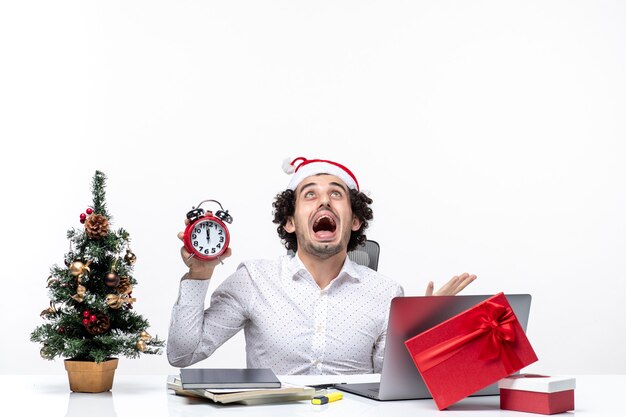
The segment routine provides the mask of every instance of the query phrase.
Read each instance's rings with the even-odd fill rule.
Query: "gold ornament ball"
[[[72,275],[76,277],[79,277],[84,274],[90,272],[90,271],[89,265],[91,264],[91,260],[84,264],[80,261],[76,261],[71,264],[69,268]]]
[[[146,343],[142,340],[138,340],[136,344],[136,347],[139,351],[144,352],[146,348]]]
[[[140,334],[139,338],[144,341],[147,342],[151,339],[151,335],[147,332],[145,331],[141,331]]]
[[[136,260],[136,255],[129,249],[127,249],[124,259],[128,264],[133,265],[135,264]]]
[[[71,273],[73,276],[77,276],[81,274],[82,273],[85,266],[82,262],[78,261],[76,261],[71,264],[69,268]]]

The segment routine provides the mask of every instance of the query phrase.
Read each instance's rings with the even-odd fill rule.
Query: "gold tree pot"
[[[95,393],[103,392],[111,390],[113,384],[114,374],[118,364],[118,358],[113,358],[100,363],[89,361],[82,361],[70,359],[66,359],[64,362],[68,375],[70,390],[74,392]]]

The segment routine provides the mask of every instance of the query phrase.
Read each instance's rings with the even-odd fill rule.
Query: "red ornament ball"
[[[87,216],[86,215],[85,213],[81,213],[80,216],[80,220],[83,221],[85,220]]]
[[[65,332],[65,327],[61,326],[60,328],[59,326],[58,333],[60,334],[64,334]]]
[[[80,223],[83,224],[87,221],[84,219],[80,219]]]
[[[93,209],[91,208],[87,208],[86,211],[87,214],[90,215],[93,213]]]
[[[82,314],[85,318],[89,317],[90,313],[90,311],[89,310],[85,310],[85,312],[84,310]]]
[[[96,321],[97,319],[96,315],[91,314],[89,318],[90,322],[92,322],[92,323]]]
[[[89,324],[89,319],[85,318],[82,320],[83,325],[85,325],[85,326]]]

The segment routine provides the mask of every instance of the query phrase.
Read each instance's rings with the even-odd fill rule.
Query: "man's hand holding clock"
[[[186,277],[188,279],[196,279],[201,280],[210,279],[213,273],[214,268],[221,262],[220,259],[208,260],[202,260],[193,256],[183,245],[181,248],[181,257],[186,266],[190,269]],[[228,258],[232,252],[230,247],[219,257],[222,259]],[[184,232],[179,232],[178,237],[182,242],[184,238]],[[185,219],[185,226],[190,225],[190,219]],[[210,240],[210,233],[207,227],[207,240]]]
[[[188,212],[185,221],[185,231],[178,234],[178,238],[182,240],[181,256],[189,271],[185,278],[203,280],[210,279],[216,265],[232,254],[229,247],[230,235],[226,223],[232,223],[233,219],[228,210],[224,211],[221,204],[215,200],[205,200]],[[206,202],[212,202],[218,204],[221,208],[214,214],[210,211],[206,212],[199,206]]]

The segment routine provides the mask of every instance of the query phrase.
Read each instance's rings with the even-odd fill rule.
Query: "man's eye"
[[[314,193],[311,191],[305,193],[305,198],[310,198],[314,196]]]
[[[340,197],[342,196],[341,192],[337,191],[334,191],[330,194],[334,197]]]

